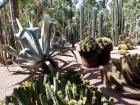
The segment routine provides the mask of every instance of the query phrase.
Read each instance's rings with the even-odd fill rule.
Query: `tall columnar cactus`
[[[84,18],[84,7],[85,6],[81,5],[80,10],[80,39],[82,39],[82,38],[83,30],[82,32],[83,28]]]
[[[92,18],[91,16],[92,20],[92,37],[95,37],[96,35],[96,31],[97,19],[97,8],[94,7],[92,11],[92,16],[91,14]]]
[[[78,26],[78,23],[77,25],[76,20],[71,20],[68,22],[68,26],[66,28],[67,32],[68,36],[67,34],[67,39],[72,45],[73,48],[78,39],[78,28],[77,30]]]
[[[124,22],[123,9],[123,0],[119,0],[118,5],[119,3],[119,34],[120,36],[123,32],[124,26]]]
[[[99,33],[99,37],[103,37],[103,12],[101,10],[99,13],[99,22],[98,33],[99,31],[98,35]]]
[[[113,0],[112,16],[112,28],[113,26],[112,31],[112,38],[114,42],[115,47],[118,43],[119,35],[121,35],[123,31],[123,11],[122,13],[123,1],[121,0]]]

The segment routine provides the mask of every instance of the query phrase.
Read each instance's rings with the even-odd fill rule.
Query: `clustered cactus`
[[[78,44],[77,49],[79,52],[82,58],[84,58],[83,62],[87,64],[85,65],[90,65],[92,67],[97,67],[99,65],[104,65],[108,64],[108,63],[110,59],[110,51],[113,50],[113,42],[111,41],[112,40],[106,37],[102,37],[95,40],[94,38],[87,36],[89,37],[87,37],[83,40],[81,40]],[[94,66],[92,65],[97,64]]]
[[[77,50],[80,52],[91,52],[100,53],[101,49],[100,47],[94,38],[87,36],[89,37],[87,37],[83,40],[82,40],[78,43]]]
[[[126,44],[121,44],[118,46],[118,50],[119,54],[124,55],[127,53],[128,48]]]
[[[128,37],[125,35],[120,35],[119,38],[119,42],[118,43],[119,45],[124,44],[126,45],[128,50],[130,50],[134,49],[134,45],[133,42],[130,37]]]
[[[121,35],[123,32],[124,22],[123,9],[122,10],[123,6],[123,0],[115,0],[111,3],[113,3],[112,12],[112,39],[114,43],[115,47],[116,46],[118,45],[119,35]]]
[[[97,38],[96,40],[99,45],[103,51],[103,49],[104,49],[110,52],[112,49],[113,51],[113,43],[111,39],[106,37],[100,37],[102,38]]]
[[[112,105],[112,103],[113,102],[109,101],[109,97],[107,97],[103,96],[100,92],[99,93],[95,87],[91,86],[87,80],[83,80],[80,75],[75,72],[70,70],[66,74],[62,75],[58,74],[60,73],[55,73],[48,75],[41,75],[38,77],[33,80],[35,81],[30,82],[26,82],[21,86],[18,88],[16,88],[11,96],[6,97],[6,101],[5,101],[7,105],[13,105],[11,104],[18,105],[60,105],[104,105],[102,104]]]
[[[130,98],[140,99],[140,76],[139,78],[140,72],[140,55],[136,54],[134,55],[126,55],[122,57],[120,61],[116,62],[114,62],[110,63],[110,65],[108,69],[104,67],[104,69],[102,68],[100,68],[101,72],[101,76],[103,81],[105,81],[107,86],[109,86],[113,89],[117,90],[123,95]]]
[[[96,40],[101,49],[101,52],[98,56],[99,61],[98,59],[99,66],[100,65],[104,65],[108,64],[108,61],[109,63],[111,56],[110,58],[110,53],[112,49],[113,51],[113,42],[111,41],[112,40],[106,37],[100,37],[102,38],[97,38]]]
[[[91,32],[91,36],[94,38],[97,38],[98,36],[101,37],[103,36],[103,33],[104,29],[103,31],[104,16],[103,12],[100,10],[98,13],[98,9],[95,7],[88,5],[89,6],[83,5],[81,5],[80,8],[80,40],[82,40],[85,36],[90,35]],[[97,25],[97,21],[98,19],[98,24],[100,25]]]

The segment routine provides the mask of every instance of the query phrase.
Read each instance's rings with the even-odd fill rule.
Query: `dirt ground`
[[[90,68],[90,69],[82,67],[80,64],[76,64],[75,59],[71,57],[66,57],[68,58],[62,57],[64,59],[68,61],[73,62],[69,65],[73,65],[74,69],[75,67],[77,71],[82,74],[85,79],[89,80],[91,84],[99,88],[97,89],[102,92],[104,94],[113,98],[114,102],[115,105],[140,105],[140,100],[129,99],[122,96],[118,93],[114,91],[107,89],[105,85],[101,82],[101,79],[98,68]],[[0,100],[3,100],[5,97],[6,96],[12,93],[13,88],[17,87],[19,85],[14,85],[15,84],[21,81],[29,75],[23,75],[19,74],[17,75],[13,75],[11,74],[13,73],[8,71],[13,71],[22,70],[21,68],[12,66],[7,68],[8,67],[4,67],[0,66]],[[111,57],[115,59],[119,59],[121,57],[117,54],[117,50],[113,50],[111,55]],[[129,53],[140,53],[140,48],[138,45],[137,49],[134,50]],[[78,56],[78,60],[80,58],[77,52],[76,51],[76,55]],[[12,86],[13,84],[14,86]]]

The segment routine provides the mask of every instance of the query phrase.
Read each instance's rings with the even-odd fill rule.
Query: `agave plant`
[[[55,52],[56,50],[52,48],[52,47],[51,43],[53,39],[51,38],[54,38],[53,33],[53,24],[51,23],[49,23],[48,27],[45,27],[44,22],[43,24],[40,33],[40,29],[36,27],[33,27],[32,23],[30,21],[29,23],[30,27],[28,28],[23,28],[20,23],[18,19],[17,22],[19,28],[19,32],[14,35],[18,38],[22,48],[23,49],[19,52],[17,51],[9,45],[2,45],[0,48],[0,50],[4,50],[8,51],[11,55],[13,55],[17,57],[21,60],[27,61],[25,62],[27,63],[23,66],[30,67],[31,69],[40,68],[44,71],[49,69],[50,71],[53,67],[54,68],[58,67],[57,64],[56,60],[59,60],[64,63],[66,62],[60,59],[54,57],[59,54],[59,52]],[[24,64],[23,62],[22,64]]]

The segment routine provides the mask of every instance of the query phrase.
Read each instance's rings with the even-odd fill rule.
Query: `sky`
[[[3,0],[0,0],[1,3]]]
[[[0,4],[2,4],[3,0],[0,0]]]

